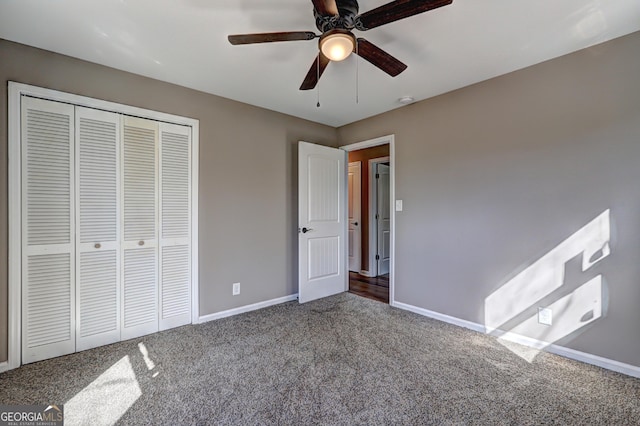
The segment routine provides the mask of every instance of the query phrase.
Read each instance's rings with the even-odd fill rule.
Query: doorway
[[[348,151],[348,161],[350,165],[358,164],[360,179],[354,179],[354,183],[347,186],[351,220],[351,211],[357,211],[358,220],[357,233],[359,238],[349,238],[349,242],[356,239],[358,243],[349,248],[350,255],[349,260],[359,256],[360,269],[353,268],[354,264],[350,261],[349,276],[349,292],[385,303],[393,303],[391,282],[393,258],[392,253],[393,245],[391,227],[393,211],[392,206],[392,143],[394,137],[390,136],[347,146],[342,148]],[[360,201],[358,206],[352,205],[359,197]],[[356,188],[356,180],[360,180],[360,185]],[[353,251],[359,249],[359,253],[354,255]],[[354,227],[350,220],[350,231]]]
[[[388,208],[389,228],[387,234],[388,262],[388,276],[378,277],[378,270],[373,277],[369,267],[361,265],[360,271],[354,272],[360,280],[360,285],[383,287],[387,296],[383,300],[394,307],[394,276],[395,212],[393,208],[395,197],[394,135],[390,135],[376,139],[343,146],[338,149],[300,141],[298,147],[298,301],[303,303],[349,290],[348,210],[348,162],[347,153],[380,146],[379,151],[369,154],[375,158],[383,158],[379,155],[388,155],[388,166],[389,196]],[[367,249],[367,257],[359,260],[373,266],[375,261],[368,261],[371,250]],[[367,202],[360,205],[369,209],[368,189],[365,194]],[[368,213],[361,216],[362,221],[368,221]],[[367,248],[373,239],[367,238]],[[377,280],[367,280],[363,278],[377,278]],[[399,199],[395,204],[402,206]]]

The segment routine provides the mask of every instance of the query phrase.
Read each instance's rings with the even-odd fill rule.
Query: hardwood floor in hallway
[[[389,303],[389,275],[387,274],[372,278],[361,275],[355,272],[349,272],[349,292],[353,293],[357,295],[385,303]]]

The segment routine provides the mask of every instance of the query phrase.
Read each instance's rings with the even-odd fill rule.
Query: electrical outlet
[[[239,282],[237,283],[233,283],[232,292],[233,295],[239,295],[240,293],[240,284]]]
[[[538,310],[538,322],[543,325],[546,325],[551,326],[552,324],[552,310],[549,308],[545,308],[539,307]]]

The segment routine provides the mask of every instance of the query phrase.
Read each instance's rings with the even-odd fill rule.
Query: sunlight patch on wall
[[[601,214],[513,278],[485,299],[485,322],[486,332],[499,337],[498,341],[510,350],[530,362],[535,358],[531,351],[514,350],[514,345],[505,341],[527,342],[540,349],[577,332],[587,325],[601,318],[607,303],[605,282],[600,274],[572,292],[544,306],[539,305],[540,301],[553,293],[565,284],[565,264],[582,253],[582,272],[587,270],[610,254],[610,211],[606,210]],[[533,307],[544,307],[553,312],[553,321],[551,325],[540,324],[538,314],[522,316]]]
[[[142,394],[128,355],[114,364],[75,396],[65,403],[64,407],[66,424],[99,425],[113,425],[120,419]]]

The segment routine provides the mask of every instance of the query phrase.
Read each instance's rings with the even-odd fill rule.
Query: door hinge
[[[378,215],[376,212],[375,217],[376,220],[379,219],[379,213]]]
[[[377,254],[375,257],[376,260],[379,260],[380,258],[379,254],[378,256]]]
[[[376,173],[376,177],[375,175],[376,179],[378,179],[380,178],[380,174]]]

